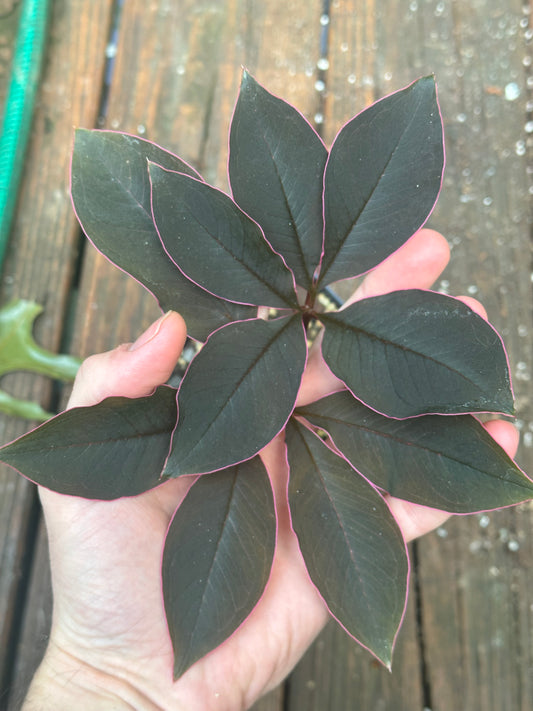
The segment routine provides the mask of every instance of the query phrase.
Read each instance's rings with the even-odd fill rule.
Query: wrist
[[[92,667],[79,659],[56,647],[50,646],[34,676],[21,711],[70,711],[74,708],[78,711],[92,711],[96,708],[100,711],[161,711],[159,707],[125,680]]]

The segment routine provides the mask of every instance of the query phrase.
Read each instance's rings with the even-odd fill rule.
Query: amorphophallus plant
[[[199,474],[169,526],[162,563],[162,585],[169,631],[175,647],[175,678],[234,632],[259,601],[269,576],[276,542],[276,515],[269,477],[258,452],[284,429],[290,473],[288,495],[291,519],[308,573],[336,621],[388,667],[406,601],[408,562],[405,544],[383,493],[451,512],[475,512],[518,503],[533,496],[533,483],[491,438],[473,413],[513,413],[513,401],[506,354],[497,331],[461,301],[433,291],[409,289],[364,299],[336,311],[322,309],[319,294],[332,283],[368,272],[403,245],[424,224],[438,199],[444,164],[443,130],[433,77],[425,77],[363,110],[340,130],[329,151],[309,123],[292,106],[268,93],[245,71],[231,126],[229,153],[230,196],[207,184],[195,170],[171,153],[139,137],[108,131],[77,130],[72,165],[72,198],[81,225],[96,248],[152,292],[163,310],[175,309],[185,317],[190,338],[201,344],[177,389],[166,384],[142,399],[110,398],[92,407],[71,409],[3,448],[0,457],[28,478],[56,491],[99,500],[138,495],[173,477]],[[322,355],[343,388],[304,407],[294,408],[307,359],[309,333],[318,324],[322,332]]]

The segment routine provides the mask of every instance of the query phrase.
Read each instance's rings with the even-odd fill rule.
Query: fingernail
[[[156,338],[160,331],[165,320],[174,312],[168,311],[151,325],[148,328],[145,332],[141,334],[137,340],[129,346],[128,351],[134,351],[144,346]]]

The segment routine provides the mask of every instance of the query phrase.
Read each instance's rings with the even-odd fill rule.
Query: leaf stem
[[[315,319],[314,304],[315,304],[316,290],[310,289],[307,293],[305,302],[302,308],[303,314],[303,320],[304,326],[307,332],[309,324],[314,317]]]

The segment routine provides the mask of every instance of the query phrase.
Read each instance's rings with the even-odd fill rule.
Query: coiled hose
[[[0,268],[1,268],[9,238],[13,215],[17,200],[18,191],[28,139],[32,122],[33,108],[39,80],[44,49],[49,1],[45,0],[23,0],[20,15],[19,25],[12,64],[11,73],[0,134]]]

